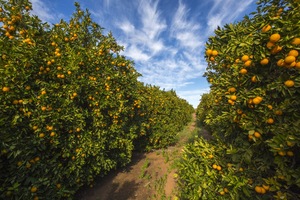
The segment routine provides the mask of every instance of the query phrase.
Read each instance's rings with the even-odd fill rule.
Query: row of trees
[[[42,22],[38,18],[30,14],[31,4],[28,0],[0,0],[0,21],[2,25],[0,29],[0,47],[1,51],[0,66],[0,125],[1,129],[0,138],[0,199],[52,199],[71,198],[78,188],[84,185],[92,186],[95,177],[104,175],[112,169],[129,164],[133,150],[146,150],[163,147],[172,144],[176,141],[176,133],[190,120],[193,109],[186,101],[179,98],[174,91],[164,91],[154,86],[145,85],[136,79],[141,75],[133,68],[133,62],[120,55],[122,47],[118,45],[111,34],[103,35],[101,27],[92,21],[89,12],[81,10],[77,3],[76,10],[69,22],[63,21],[52,26]]]
[[[197,118],[200,124],[210,131],[214,139],[209,141],[200,138],[192,144],[186,146],[180,168],[181,186],[182,190],[181,197],[185,199],[300,199],[300,193],[300,126],[299,105],[300,89],[300,59],[299,55],[300,45],[300,12],[300,2],[289,0],[259,0],[257,10],[251,18],[246,16],[241,22],[226,25],[222,28],[215,29],[215,35],[208,40],[205,55],[208,65],[205,75],[211,86],[210,93],[202,96],[202,100],[197,109]]]

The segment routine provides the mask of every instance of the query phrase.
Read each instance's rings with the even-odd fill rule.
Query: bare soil
[[[136,200],[171,199],[176,195],[176,179],[174,175],[176,172],[174,165],[180,156],[183,147],[191,137],[192,132],[194,131],[196,126],[195,119],[195,114],[193,114],[193,120],[183,132],[185,133],[180,135],[179,142],[174,146],[161,150],[157,150],[147,153],[134,153],[131,163],[125,167],[112,172],[98,180],[92,188],[84,188],[80,190],[76,196],[76,199],[81,200]]]

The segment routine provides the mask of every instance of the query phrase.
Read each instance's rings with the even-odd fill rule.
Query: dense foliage
[[[203,96],[203,100],[198,107],[198,119],[210,130],[215,140],[207,141],[199,139],[186,147],[180,169],[181,183],[183,190],[181,195],[183,199],[291,199],[295,200],[300,198],[300,102],[300,78],[299,74],[300,66],[299,54],[300,46],[300,2],[292,0],[260,0],[258,4],[257,12],[251,18],[246,17],[239,23],[226,25],[222,28],[215,29],[215,36],[211,37],[207,43],[206,56],[208,66],[205,75],[211,84],[210,94]]]
[[[172,144],[176,138],[176,131],[180,130],[190,119],[192,108],[187,102],[181,99],[172,91],[163,91],[156,87],[145,86],[137,80],[139,75],[133,67],[133,62],[120,55],[122,47],[118,45],[111,34],[103,35],[101,27],[93,22],[88,11],[82,11],[77,3],[76,10],[69,22],[63,21],[52,26],[42,22],[37,17],[30,14],[31,4],[28,0],[12,0],[8,1],[0,0],[0,57],[0,182],[0,199],[52,199],[71,198],[78,188],[83,185],[93,185],[93,181],[96,176],[102,176],[112,169],[125,165],[131,160],[131,154],[134,149],[141,150],[162,147]],[[141,146],[140,141],[145,142]]]

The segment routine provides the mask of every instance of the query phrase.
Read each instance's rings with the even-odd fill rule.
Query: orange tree
[[[300,59],[299,55],[300,45],[300,12],[300,1],[278,0],[260,0],[258,4],[257,11],[252,18],[246,17],[239,23],[226,25],[222,28],[217,29],[214,36],[209,39],[205,53],[208,64],[206,76],[211,85],[210,94],[214,97],[208,102],[213,106],[205,115],[203,122],[211,130],[215,140],[207,142],[201,139],[186,147],[183,161],[180,168],[183,187],[182,197],[189,198],[216,199],[273,199],[300,199],[300,192],[300,160],[299,97],[300,78],[299,73]],[[184,169],[189,169],[190,177],[186,174]],[[196,171],[197,176],[192,176],[191,171]]]
[[[146,85],[142,85],[139,91],[139,101],[136,102],[135,107],[138,108],[137,113],[138,119],[134,120],[140,120],[139,135],[137,139],[135,139],[135,145],[136,149],[142,149],[147,151],[152,149],[163,148],[176,143],[178,134],[182,129],[191,119],[191,115],[194,111],[193,107],[185,100],[178,97],[175,91],[165,91],[156,86]]]
[[[0,159],[1,182],[0,193],[1,198],[24,199],[40,198],[56,199],[73,194],[80,185],[87,184],[92,184],[95,175],[103,175],[113,168],[119,165],[124,165],[130,161],[133,144],[133,139],[137,137],[135,127],[130,120],[134,114],[132,106],[137,97],[137,79],[139,75],[132,66],[132,62],[118,54],[122,49],[111,35],[103,36],[101,27],[91,21],[90,13],[82,11],[77,4],[77,9],[69,22],[62,21],[52,26],[42,22],[36,17],[30,15],[31,4],[27,1],[1,1],[0,18],[2,26],[0,30],[1,65],[0,76],[0,100],[1,104],[0,123],[1,128],[0,143],[1,154]]]
[[[0,125],[1,129],[0,138],[0,199],[52,199],[71,198],[79,187],[86,184],[93,186],[94,176],[102,176],[115,167],[126,165],[130,161],[133,148],[138,149],[138,141],[143,141],[143,131],[147,128],[147,139],[144,146],[163,147],[174,142],[175,132],[184,126],[189,118],[192,111],[191,106],[185,101],[177,97],[174,91],[167,92],[160,90],[156,87],[146,87],[136,80],[139,75],[133,67],[133,63],[119,54],[122,49],[116,42],[112,34],[102,35],[102,28],[91,20],[89,12],[81,10],[76,3],[76,11],[68,22],[62,20],[53,26],[43,23],[35,16],[30,15],[31,5],[28,0],[14,0],[8,1],[0,0],[0,46],[1,50],[0,67]]]

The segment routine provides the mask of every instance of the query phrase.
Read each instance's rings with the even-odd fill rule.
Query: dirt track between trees
[[[81,200],[141,200],[172,199],[176,194],[176,179],[173,175],[176,173],[175,164],[180,156],[183,147],[189,140],[196,127],[195,114],[193,114],[193,120],[180,134],[180,138],[177,144],[166,149],[157,150],[147,153],[134,153],[131,164],[121,169],[119,169],[110,173],[106,176],[97,181],[93,188],[85,188],[79,191],[76,199]]]

